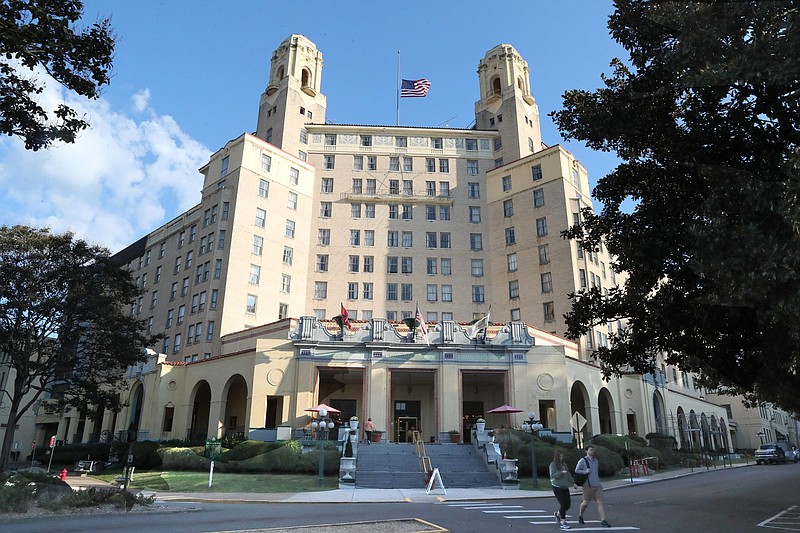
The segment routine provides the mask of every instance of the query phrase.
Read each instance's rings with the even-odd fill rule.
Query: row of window
[[[368,134],[359,135],[359,140],[358,145],[364,147],[373,147],[373,136]],[[478,151],[478,139],[470,138],[464,138],[464,146],[467,151]],[[324,134],[323,144],[327,146],[336,146],[338,141],[338,137],[336,133]],[[408,147],[408,136],[394,136],[394,146],[398,148],[404,148]],[[444,139],[441,137],[430,137],[430,146],[434,149],[444,149]],[[500,139],[498,136],[496,139]]]
[[[410,301],[414,300],[412,283],[387,283],[385,289],[385,300],[390,301]],[[433,284],[426,284],[426,299],[430,302],[440,301],[445,302],[453,302],[453,286],[448,284],[437,285]],[[365,300],[374,300],[374,284],[370,282],[361,282],[361,291],[359,291],[359,282],[349,282],[348,286],[347,299],[356,300],[360,297]],[[314,288],[314,299],[321,300],[328,298],[328,281],[315,281]],[[476,303],[485,303],[485,289],[483,285],[471,285],[471,302]]]
[[[213,320],[207,321],[205,329],[202,322],[189,325],[186,337],[186,345],[199,344],[203,341],[205,335],[205,342],[210,342],[213,340],[215,324]],[[172,339],[172,353],[179,353],[182,347],[183,337],[183,333],[176,333]],[[169,353],[171,338],[167,335],[163,340],[162,349],[162,353]]]
[[[373,156],[353,155],[352,171],[374,171],[378,170],[378,160],[377,156]],[[425,158],[425,172],[430,173],[450,173],[450,160],[447,158],[439,158],[437,163],[437,158]],[[401,166],[401,157],[390,156],[387,168],[390,171],[403,172],[413,172],[414,166],[412,157],[403,157]],[[323,163],[322,168],[326,170],[334,170],[336,167],[336,155],[327,154],[323,156]],[[476,176],[479,172],[477,160],[467,160],[467,173]]]

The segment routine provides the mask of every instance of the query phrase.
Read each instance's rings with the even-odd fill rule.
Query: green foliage
[[[224,451],[218,459],[223,462],[234,461],[239,461],[252,458],[259,455],[266,453],[280,447],[280,444],[253,440],[245,440],[229,450]]]
[[[650,446],[664,450],[675,450],[677,447],[677,442],[675,438],[670,435],[663,434],[657,433],[651,433],[646,435],[646,437]]]
[[[210,467],[210,460],[202,456],[203,448],[159,448],[158,453],[162,462],[162,467],[166,470],[208,470]]]
[[[646,374],[656,369],[658,354],[666,354],[666,362],[699,375],[699,386],[745,396],[749,402],[769,401],[791,412],[800,411],[800,373],[796,372],[800,349],[800,234],[797,230],[800,217],[800,61],[800,0],[735,2],[626,0],[617,2],[609,24],[612,37],[630,54],[628,64],[616,59],[598,91],[572,90],[564,94],[564,109],[552,115],[564,137],[584,141],[590,148],[616,152],[623,161],[614,171],[599,180],[593,194],[603,205],[602,213],[583,212],[583,222],[564,234],[582,242],[584,249],[595,249],[601,242],[615,259],[614,270],[628,273],[623,285],[605,294],[596,288],[577,292],[566,320],[570,339],[580,338],[590,327],[623,319],[625,327],[595,352],[606,376],[632,370]]]
[[[0,130],[3,134],[19,136],[24,139],[26,149],[36,150],[50,146],[55,141],[74,142],[76,135],[88,126],[87,122],[68,106],[60,104],[55,111],[48,111],[39,103],[45,82],[30,69],[41,67],[58,83],[84,97],[97,99],[101,87],[110,82],[115,40],[108,18],[99,19],[86,28],[80,28],[79,22],[83,9],[82,2],[51,2],[43,0],[31,0],[23,2],[0,2],[0,37],[3,53],[0,63]],[[14,67],[18,60],[22,67]]]
[[[5,470],[14,440],[15,425],[32,404],[25,395],[30,391],[39,391],[30,399],[34,400],[57,382],[63,393],[63,404],[85,411],[87,405],[102,407],[109,411],[121,409],[122,391],[127,387],[124,377],[126,367],[147,360],[144,348],[155,344],[158,338],[146,335],[146,322],[130,315],[125,309],[141,293],[126,270],[121,269],[105,248],[74,239],[71,233],[51,234],[49,230],[17,226],[2,226],[0,230],[0,325],[0,351],[9,357],[8,363],[16,371],[16,378],[6,390],[9,402],[3,403],[10,422],[3,439],[3,449],[0,455],[0,471]]]
[[[73,465],[80,460],[107,460],[109,452],[109,445],[104,443],[91,443],[89,444],[69,444],[62,446],[58,446],[54,448],[53,463],[56,464]],[[41,457],[45,451],[37,449],[37,457]]]
[[[224,436],[221,441],[221,446],[226,449],[230,449],[234,448],[238,444],[247,440],[243,434],[239,433],[232,433]]]
[[[0,492],[0,512],[15,512],[22,513],[28,510],[35,496],[35,488],[32,486],[15,486],[4,486]]]
[[[134,467],[145,469],[160,467],[162,463],[161,457],[158,453],[158,449],[161,447],[160,443],[152,441],[139,441],[137,442],[131,443],[131,452],[134,456]]]

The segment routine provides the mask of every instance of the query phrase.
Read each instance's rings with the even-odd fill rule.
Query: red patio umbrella
[[[495,408],[486,412],[489,413],[495,414],[498,413],[503,414],[524,412],[524,410],[506,404]]]
[[[305,409],[305,411],[318,412],[323,409],[327,411],[329,413],[341,413],[341,411],[335,408],[329,406],[326,404],[322,403],[312,408]]]

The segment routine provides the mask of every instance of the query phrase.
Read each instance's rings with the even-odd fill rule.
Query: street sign
[[[585,417],[580,413],[575,411],[570,419],[570,424],[572,428],[576,431],[581,431],[585,426],[587,421]]]

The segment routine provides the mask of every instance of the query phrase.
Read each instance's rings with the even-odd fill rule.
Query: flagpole
[[[397,56],[397,72],[396,95],[396,126],[399,126],[399,112],[400,90],[400,52],[398,49]]]

